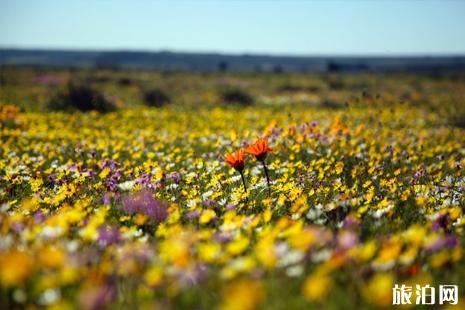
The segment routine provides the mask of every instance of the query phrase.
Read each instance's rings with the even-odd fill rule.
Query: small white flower
[[[377,211],[372,212],[372,216],[376,218],[380,218],[385,214],[394,208],[394,206],[392,205],[390,205],[385,208],[376,210]]]
[[[211,191],[208,191],[202,194],[202,198],[203,200],[207,200],[209,197],[213,195],[213,191],[209,190]]]
[[[286,269],[286,275],[290,277],[298,277],[302,275],[304,271],[304,267],[301,265],[295,265],[297,266],[292,266]]]
[[[55,303],[61,298],[61,294],[59,289],[55,288],[50,288],[46,290],[39,296],[39,301],[38,299],[39,304],[44,305],[51,305]]]
[[[63,230],[61,227],[45,226],[40,234],[40,236],[45,238],[48,239],[52,239],[60,236],[63,234]]]
[[[372,267],[377,271],[388,271],[388,270],[393,268],[395,264],[395,260],[394,259],[384,263],[372,263]]]
[[[293,250],[286,252],[280,259],[277,264],[279,267],[283,267],[296,264],[300,262],[301,262],[304,257],[304,253],[300,251],[296,250]]]
[[[79,246],[79,242],[77,240],[73,240],[69,242],[68,242],[66,246],[67,250],[70,252],[76,252],[78,250]]]
[[[325,249],[314,253],[312,256],[312,262],[316,263],[326,261],[330,257],[332,253],[331,250],[327,249]]]
[[[259,167],[255,166],[254,166],[251,171],[250,174],[254,176],[256,175],[260,175],[262,172],[262,171]]]
[[[235,175],[230,178],[231,182],[239,182],[237,181],[241,180],[241,176],[239,175]]]
[[[174,183],[173,184],[169,184],[167,187],[167,189],[172,189],[173,190],[178,188],[180,186],[178,184]]]
[[[132,181],[128,181],[124,182],[118,184],[118,188],[123,191],[129,191],[134,187],[135,183],[135,182],[133,179]]]

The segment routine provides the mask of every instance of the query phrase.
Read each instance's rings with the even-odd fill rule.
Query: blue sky
[[[45,0],[0,0],[0,47],[14,47],[94,49],[165,50],[210,52],[315,55],[410,55],[465,54],[465,1],[429,0],[371,0],[318,1],[314,0],[274,1],[257,0],[253,1],[238,0],[196,1],[192,0],[138,1],[98,0],[89,1]]]

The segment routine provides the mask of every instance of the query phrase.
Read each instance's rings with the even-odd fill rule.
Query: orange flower
[[[240,172],[243,170],[245,165],[244,160],[244,153],[242,150],[238,150],[238,151],[225,155],[224,159],[226,163],[232,167],[236,170]]]
[[[256,157],[256,159],[260,161],[264,161],[269,151],[273,150],[272,149],[268,147],[268,143],[267,139],[263,138],[259,138],[256,142],[246,148],[245,147],[245,152],[252,155]]]

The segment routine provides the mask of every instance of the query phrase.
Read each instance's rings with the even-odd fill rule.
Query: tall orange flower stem
[[[265,175],[266,177],[267,182],[268,190],[269,195],[271,195],[271,188],[270,179],[267,166],[265,160],[262,160],[261,162],[263,166]]]
[[[228,154],[224,157],[225,162],[232,167],[237,171],[240,173],[243,184],[245,194],[247,190],[245,179],[243,173],[244,168],[245,164],[245,155],[243,151],[242,150],[238,150],[238,151]]]
[[[240,171],[240,173],[242,180],[245,194],[246,192],[247,194],[247,188],[244,176],[242,171]]]

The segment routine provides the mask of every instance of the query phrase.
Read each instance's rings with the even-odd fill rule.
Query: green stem
[[[245,194],[246,192],[247,194],[247,188],[244,176],[242,171],[240,171],[240,173],[242,180]]]
[[[266,178],[267,182],[269,195],[271,196],[271,190],[270,179],[267,167],[264,159],[262,162]]]

